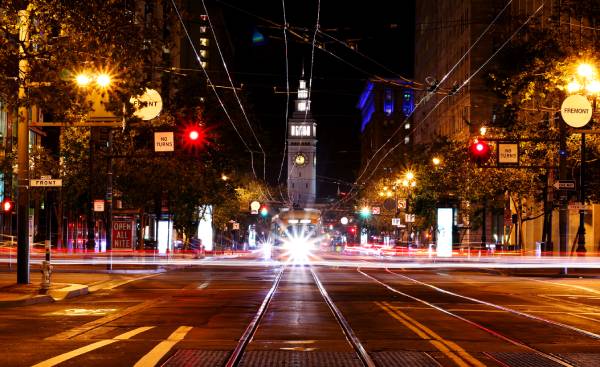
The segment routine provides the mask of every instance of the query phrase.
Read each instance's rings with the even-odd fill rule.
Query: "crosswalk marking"
[[[140,327],[135,329],[119,335],[112,339],[104,340],[99,341],[85,346],[57,356],[41,362],[32,367],[51,367],[78,356],[111,344],[116,342],[120,340],[125,340],[150,329],[154,328],[154,325],[149,327]]]
[[[181,326],[166,339],[157,345],[134,365],[134,367],[151,367],[156,365],[179,341],[183,340],[186,335],[193,327],[187,326]]]

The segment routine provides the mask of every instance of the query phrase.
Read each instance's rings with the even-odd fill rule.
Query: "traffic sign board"
[[[401,225],[401,221],[400,218],[392,218],[392,225],[395,226],[399,226]]]
[[[415,214],[405,214],[405,220],[407,223],[411,223],[415,222]]]
[[[30,186],[33,187],[61,187],[62,185],[62,179],[30,179]]]
[[[554,188],[561,190],[575,190],[575,181],[573,180],[558,180],[560,181],[556,181],[553,185]]]
[[[373,215],[379,215],[381,211],[380,212],[380,207],[376,207],[374,206],[371,211]]]
[[[104,212],[105,207],[104,203],[105,204],[104,200],[94,200],[93,204],[94,210],[94,212]]]

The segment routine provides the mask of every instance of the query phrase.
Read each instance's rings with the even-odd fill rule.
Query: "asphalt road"
[[[446,269],[398,270],[298,266],[274,267],[223,267],[203,265],[172,270],[98,289],[88,295],[53,303],[0,309],[0,341],[5,352],[0,354],[0,366],[223,366],[228,362],[244,366],[425,366],[600,366],[600,282],[596,279],[566,279],[501,276],[495,273]],[[239,360],[230,360],[234,350],[239,354]],[[249,342],[240,344],[240,338]]]

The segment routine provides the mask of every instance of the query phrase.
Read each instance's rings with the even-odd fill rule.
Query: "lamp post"
[[[90,127],[89,153],[88,170],[89,179],[88,188],[89,195],[88,206],[88,238],[85,245],[87,249],[95,249],[95,227],[93,203],[93,191],[92,178],[94,174],[94,155],[95,151],[94,142],[94,127]],[[101,93],[105,92],[111,85],[111,76],[105,72],[83,72],[76,75],[75,82],[78,87],[86,89],[92,87]],[[107,199],[109,203],[108,212],[109,217],[108,222],[109,225],[106,229],[107,236],[106,241],[107,245],[111,243],[111,236],[112,226],[111,222],[112,210],[112,192]],[[112,161],[108,162],[108,180],[107,189],[112,191]]]
[[[410,246],[410,237],[412,233],[412,217],[410,222],[408,221],[411,209],[410,202],[410,197],[412,190],[416,187],[417,183],[415,175],[410,169],[404,173],[404,176],[398,181],[405,190],[406,192],[406,207],[405,212],[406,214],[405,219],[407,223],[407,245]]]
[[[594,67],[587,63],[580,63],[577,68],[577,73],[571,76],[571,80],[566,87],[567,91],[574,96],[583,95],[585,98],[584,103],[590,104],[587,98],[593,98],[594,104],[590,111],[581,117],[581,121],[575,121],[575,125],[566,120],[569,125],[576,127],[583,127],[588,123],[595,108],[596,98],[600,92],[600,82],[595,79],[596,71]],[[580,154],[581,160],[579,176],[579,181],[578,200],[581,206],[579,213],[579,224],[577,236],[577,245],[576,252],[580,255],[584,255],[586,251],[585,242],[585,180],[586,158],[586,135],[584,131],[581,134],[581,150]],[[565,114],[575,112],[567,106],[565,106],[566,100],[560,110],[564,119]]]

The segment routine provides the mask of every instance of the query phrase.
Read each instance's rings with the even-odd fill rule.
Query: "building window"
[[[203,21],[207,21],[208,19],[208,15],[204,14],[202,15],[200,15],[200,20]]]
[[[200,33],[203,34],[207,32],[207,27],[205,26],[201,26],[200,29]]]
[[[393,90],[390,88],[385,88],[384,93],[384,112],[386,116],[390,116],[393,113],[394,109]]]
[[[306,188],[308,188],[308,182],[306,185]]]
[[[201,57],[202,58],[206,58],[207,54],[207,50],[201,50],[200,49],[199,54]]]
[[[208,46],[209,42],[208,38],[200,38],[200,45],[203,46]]]
[[[294,136],[310,136],[310,128],[312,128],[308,125],[292,125],[291,128],[291,135]]]
[[[308,97],[308,91],[305,89],[299,89],[298,92],[298,99],[307,99]]]
[[[206,69],[208,64],[206,61],[201,61],[201,65],[203,69]]]
[[[295,183],[292,183],[292,188],[295,188]]]

